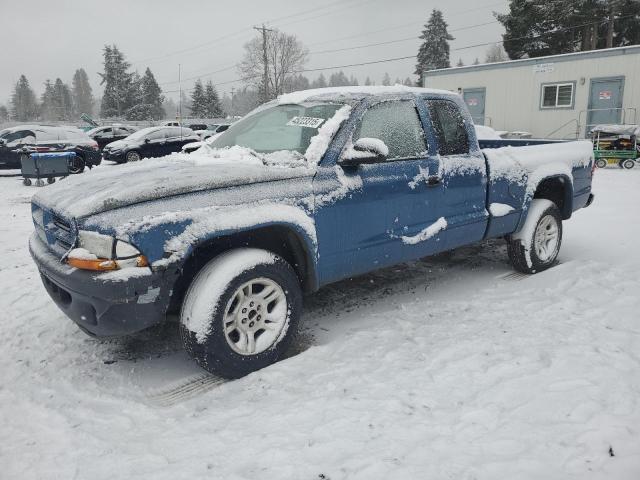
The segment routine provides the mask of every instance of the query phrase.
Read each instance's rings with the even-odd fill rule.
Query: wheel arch
[[[318,282],[315,258],[315,244],[304,234],[292,225],[280,223],[267,225],[209,237],[201,240],[190,248],[179,269],[177,281],[175,281],[169,309],[170,313],[177,313],[188,288],[198,271],[212,259],[224,252],[237,248],[244,247],[259,248],[273,252],[288,261],[297,274],[303,293],[309,293],[318,289]]]
[[[529,208],[533,199],[547,199],[553,202],[559,209],[563,220],[569,219],[573,211],[573,182],[571,177],[566,174],[558,174],[546,176],[537,182],[532,195],[526,195],[526,200],[521,218],[516,231],[520,230],[523,226],[527,216]]]

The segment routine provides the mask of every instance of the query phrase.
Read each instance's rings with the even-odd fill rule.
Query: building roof
[[[432,70],[423,72],[425,76],[435,76],[446,75],[456,73],[465,73],[471,71],[490,70],[540,64],[572,61],[595,58],[625,55],[640,55],[640,45],[628,46],[563,54],[532,58],[513,60],[502,62],[489,63],[483,64]]]

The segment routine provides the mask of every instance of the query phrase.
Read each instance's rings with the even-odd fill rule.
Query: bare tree
[[[240,75],[247,84],[253,86],[262,92],[268,92],[266,100],[273,98],[285,91],[287,84],[291,82],[291,77],[302,69],[308,58],[308,50],[296,37],[277,30],[272,30],[263,35],[258,36],[244,45],[245,51],[243,60],[237,67]],[[265,70],[267,75],[267,89],[264,88]],[[266,56],[265,51],[263,38],[266,38]],[[265,58],[267,63],[265,69]]]

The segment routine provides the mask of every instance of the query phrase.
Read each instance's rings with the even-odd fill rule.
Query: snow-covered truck
[[[179,154],[96,171],[43,189],[31,201],[35,229],[29,248],[52,300],[84,331],[95,336],[128,335],[177,316],[185,348],[203,368],[226,377],[239,377],[281,359],[294,337],[301,313],[303,297],[330,283],[489,238],[504,237],[514,268],[531,274],[553,266],[561,246],[563,220],[593,201],[591,187],[594,163],[590,141],[545,144],[520,147],[504,141],[499,148],[481,149],[470,115],[460,97],[450,92],[399,87],[347,87],[313,90],[284,95],[245,116],[210,144],[189,155]]]

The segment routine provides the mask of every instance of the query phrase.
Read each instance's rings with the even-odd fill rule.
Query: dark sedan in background
[[[116,141],[109,144],[104,147],[103,154],[104,159],[121,163],[133,161],[137,161],[143,158],[156,157],[161,157],[174,152],[180,152],[183,145],[200,139],[191,129],[183,127],[159,126],[161,127],[151,127],[140,130],[122,140]]]
[[[110,125],[108,126],[103,126],[87,131],[87,135],[97,142],[101,151],[107,144],[123,139],[136,132],[138,129],[132,126],[124,125]]]
[[[22,125],[10,128],[0,132],[0,168],[21,168],[21,156],[36,153],[71,151],[77,153],[74,162],[70,169],[70,173],[81,173],[86,166],[91,167],[99,165],[101,161],[101,157],[98,144],[82,131],[73,127],[60,127],[36,125]]]

